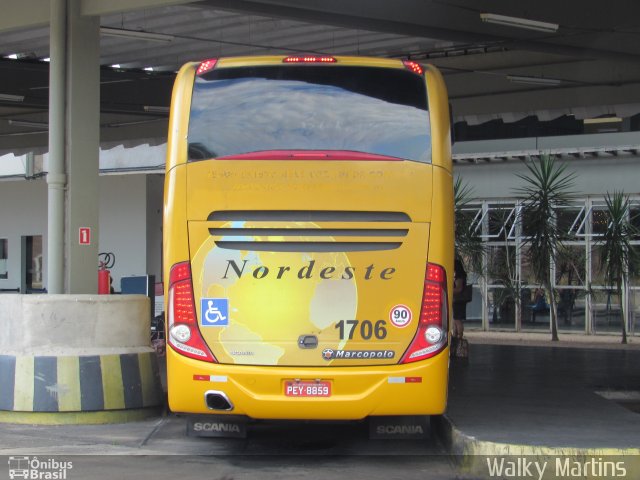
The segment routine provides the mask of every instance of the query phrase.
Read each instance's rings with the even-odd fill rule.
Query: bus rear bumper
[[[231,415],[241,415],[256,419],[354,420],[372,416],[415,415],[437,415],[445,412],[447,398],[448,366],[449,352],[448,348],[430,359],[410,364],[372,367],[284,367],[225,365],[206,363],[184,357],[167,348],[168,373],[167,377],[169,406],[173,412],[200,414]],[[315,383],[330,386],[330,396],[285,396],[285,387],[291,384]]]

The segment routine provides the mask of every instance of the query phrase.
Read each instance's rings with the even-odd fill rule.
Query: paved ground
[[[578,342],[571,342],[567,335],[561,343],[534,339],[528,342],[519,334],[509,335],[474,333],[468,335],[471,343],[471,356],[468,364],[454,363],[451,370],[450,392],[446,426],[443,437],[449,451],[463,458],[463,471],[488,478],[487,456],[506,455],[510,460],[521,458],[532,459],[540,464],[554,464],[557,458],[568,459],[572,462],[583,462],[605,458],[624,462],[625,474],[619,478],[640,479],[640,418],[638,401],[621,404],[603,397],[595,392],[623,392],[636,394],[616,397],[636,399],[640,386],[640,351],[635,343],[621,348],[618,338],[609,343],[587,344],[582,337]],[[544,478],[584,478],[558,475]],[[593,477],[614,478],[611,474]]]
[[[488,332],[469,330],[465,330],[465,334],[473,344],[514,345],[536,346],[548,348],[588,348],[616,350],[640,350],[640,336],[637,335],[629,336],[627,345],[621,345],[621,334],[615,334],[587,335],[579,333],[559,333],[559,341],[555,342],[551,342],[551,336],[550,332],[520,332],[492,331]]]
[[[574,348],[568,349],[541,347],[475,344],[471,349],[471,360],[468,366],[454,365],[451,376],[448,415],[454,425],[467,435],[486,441],[511,444],[585,448],[640,448],[640,415],[598,395],[596,391],[621,390],[631,391],[640,389],[640,350],[613,350]]]
[[[185,419],[173,415],[162,418],[128,424],[97,426],[67,426],[45,427],[0,424],[0,455],[36,457],[42,460],[55,456],[58,461],[72,461],[75,465],[66,478],[117,479],[123,478],[152,479],[198,478],[228,480],[253,479],[277,480],[293,478],[326,479],[460,479],[453,461],[435,438],[421,441],[391,441],[369,440],[366,424],[302,424],[254,425],[247,440],[193,438],[187,437]],[[0,478],[7,463],[0,458]]]

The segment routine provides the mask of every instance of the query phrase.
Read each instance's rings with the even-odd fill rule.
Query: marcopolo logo
[[[50,458],[44,459],[39,459],[38,457],[18,456],[11,456],[8,461],[9,467],[9,478],[12,480],[18,478],[36,480],[63,480],[67,479],[67,471],[73,469],[73,462],[69,461],[62,461]]]
[[[367,359],[391,359],[395,357],[395,352],[391,350],[342,350],[324,349],[322,352],[322,356],[325,360],[344,359],[354,360]]]

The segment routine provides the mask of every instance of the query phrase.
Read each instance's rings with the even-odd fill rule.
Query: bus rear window
[[[192,101],[189,129],[189,160],[199,160],[258,152],[289,150],[338,151],[351,151],[430,163],[431,159],[431,144],[425,79],[405,69],[344,66],[277,65],[252,67],[218,68],[196,78]]]

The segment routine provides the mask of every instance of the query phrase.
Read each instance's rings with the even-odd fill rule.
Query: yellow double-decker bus
[[[453,200],[448,103],[444,80],[435,68],[407,61],[370,58],[310,56],[223,58],[185,65],[178,73],[173,92],[166,169],[164,212],[164,268],[168,342],[167,357],[169,406],[175,412],[240,416],[255,419],[362,419],[367,417],[440,414],[446,409],[451,286],[453,279]]]

